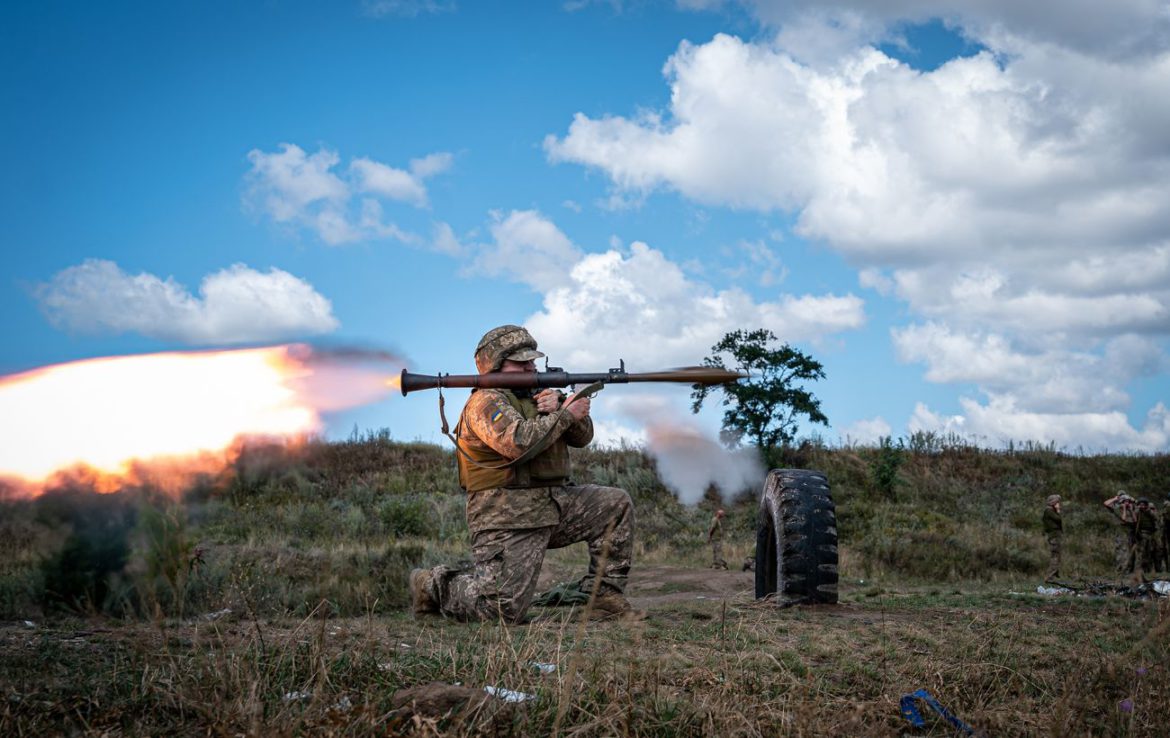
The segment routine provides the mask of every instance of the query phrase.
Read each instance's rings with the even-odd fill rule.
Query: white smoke
[[[656,461],[660,478],[669,489],[673,491],[684,504],[693,505],[700,502],[708,488],[713,485],[721,497],[727,500],[743,491],[759,487],[766,473],[754,449],[728,450],[699,425],[695,418],[681,412],[665,398],[651,395],[626,396],[614,403],[614,409],[645,428],[647,451]]]

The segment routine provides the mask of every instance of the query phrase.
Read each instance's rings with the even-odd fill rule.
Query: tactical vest
[[[1136,525],[1138,533],[1147,536],[1151,536],[1156,532],[1157,526],[1157,520],[1153,512],[1149,510],[1138,510]]]
[[[461,414],[457,429],[458,444],[463,453],[456,453],[460,484],[468,493],[495,488],[527,488],[565,485],[569,482],[570,464],[567,444],[561,434],[552,440],[546,448],[527,461],[519,464],[508,464],[508,460],[474,435],[470,433]],[[500,389],[500,393],[527,421],[536,418],[538,413],[535,401],[530,398],[518,398],[510,391]]]

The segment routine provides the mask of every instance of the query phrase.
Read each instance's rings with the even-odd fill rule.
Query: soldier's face
[[[521,362],[505,359],[502,364],[500,370],[502,372],[528,372],[533,373],[537,372],[535,360],[530,360]]]

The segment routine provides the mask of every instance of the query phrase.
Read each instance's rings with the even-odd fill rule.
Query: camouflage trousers
[[[1158,549],[1157,540],[1154,534],[1139,534],[1135,543],[1136,564],[1138,573],[1143,576],[1157,570]]]
[[[721,539],[714,539],[711,541],[712,549],[712,559],[711,568],[722,569],[727,569],[728,565],[723,555],[723,545]]]
[[[1050,560],[1046,580],[1053,580],[1060,576],[1061,561],[1062,555],[1062,539],[1059,535],[1048,536],[1048,544],[1050,555]]]
[[[1115,544],[1115,557],[1118,571],[1122,573],[1130,573],[1134,571],[1136,555],[1136,544],[1131,534],[1124,533],[1116,537]]]
[[[532,601],[546,550],[565,547],[582,541],[587,542],[590,558],[588,572],[580,579],[579,588],[590,593],[598,577],[602,586],[623,593],[632,561],[634,512],[629,495],[622,489],[592,485],[576,485],[552,489],[552,498],[559,510],[560,520],[557,525],[536,528],[480,530],[472,536],[472,564],[463,568],[435,567],[432,571],[436,599],[443,615],[461,620],[503,620],[510,623],[521,622]]]

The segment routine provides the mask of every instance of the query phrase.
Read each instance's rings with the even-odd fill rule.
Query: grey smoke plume
[[[693,417],[682,413],[665,398],[647,395],[620,398],[614,409],[645,427],[648,453],[656,460],[660,476],[667,487],[676,493],[683,504],[693,505],[701,501],[708,487],[714,485],[722,498],[729,499],[743,492],[758,488],[766,473],[754,449],[728,450],[701,428]]]

